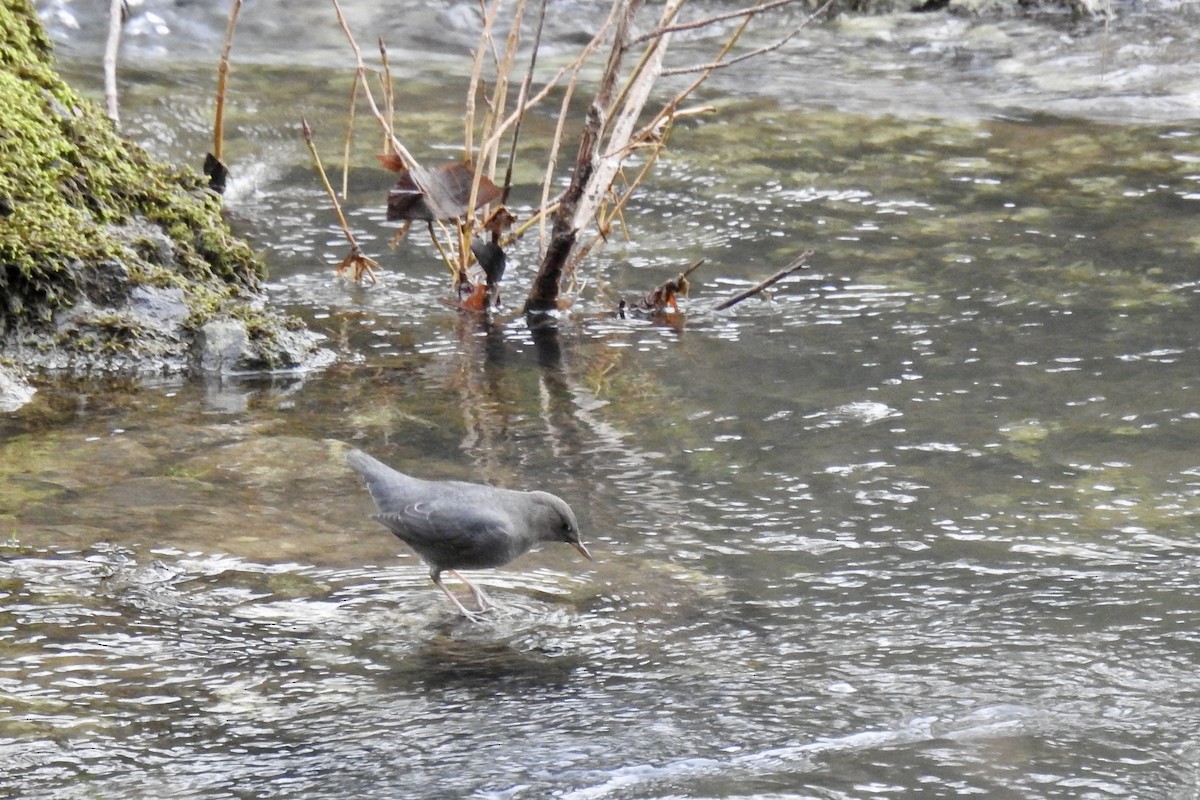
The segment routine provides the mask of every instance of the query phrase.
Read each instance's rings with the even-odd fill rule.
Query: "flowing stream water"
[[[554,330],[533,330],[511,314],[487,326],[446,309],[447,274],[422,234],[390,247],[377,133],[364,121],[354,142],[347,217],[382,268],[378,285],[359,287],[332,274],[346,250],[297,131],[301,114],[310,120],[336,180],[353,61],[324,3],[248,2],[235,43],[228,128],[230,222],[265,253],[271,299],[324,333],[337,362],[318,373],[189,381],[138,378],[44,381],[33,403],[0,421],[0,796],[31,798],[1190,798],[1200,795],[1200,272],[1200,38],[1195,6],[1124,8],[1112,21],[962,19],[933,14],[847,19],[808,29],[773,58],[717,75],[698,99],[717,111],[679,124],[659,168],[625,216],[626,228],[585,264],[575,306]],[[575,507],[595,562],[550,545],[502,570],[474,575],[500,607],[480,625],[456,617],[414,556],[370,518],[371,500],[342,457],[350,445],[419,475],[553,489]],[[127,132],[157,155],[198,166],[207,148],[225,4],[148,2],[133,6],[122,57],[122,112]],[[474,16],[470,3],[344,4],[362,42],[386,37],[398,82],[400,133],[420,157],[454,159]],[[104,24],[99,5],[43,3],[66,75],[95,95]],[[621,319],[614,310],[703,256],[689,296],[670,320]],[[566,57],[603,9],[586,0],[552,2],[545,63]],[[534,201],[550,113],[529,123],[513,196],[518,212]],[[811,247],[810,268],[726,312],[713,307]],[[518,309],[536,262],[532,240],[515,248],[504,301]],[[707,60],[717,40],[693,35],[678,42],[677,64]]]

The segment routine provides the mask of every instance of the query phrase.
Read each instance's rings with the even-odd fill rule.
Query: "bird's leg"
[[[451,601],[455,605],[462,615],[473,621],[479,621],[478,614],[467,609],[458,599],[443,583],[437,573],[430,576],[434,583]]]
[[[487,612],[491,607],[490,600],[482,589],[473,584],[455,570],[447,570],[469,588],[473,595],[478,605],[481,612]]]

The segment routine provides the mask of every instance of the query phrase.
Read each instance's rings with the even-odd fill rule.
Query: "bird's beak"
[[[569,544],[573,547],[582,555],[588,560],[592,560],[592,557],[589,552],[583,544],[579,542],[570,542]]]

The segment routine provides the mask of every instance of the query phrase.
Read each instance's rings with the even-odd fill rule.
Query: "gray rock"
[[[179,288],[162,288],[146,286],[135,286],[131,292],[129,306],[131,311],[147,324],[158,328],[164,332],[175,334],[182,329],[189,312],[186,304],[183,290]]]
[[[228,373],[239,371],[238,366],[246,354],[249,339],[245,325],[239,321],[226,319],[208,322],[197,331],[192,344],[193,365],[197,371],[208,373]]]

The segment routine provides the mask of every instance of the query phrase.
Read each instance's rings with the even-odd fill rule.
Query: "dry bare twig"
[[[807,17],[798,25],[782,37],[769,44],[726,60],[718,60],[704,64],[664,70],[663,75],[668,76],[700,72],[708,74],[717,69],[724,69],[754,58],[760,57],[781,48],[789,42],[811,23],[826,13],[836,0],[827,0],[820,7]]]
[[[544,312],[557,308],[560,283],[569,266],[581,230],[595,219],[624,160],[623,148],[628,142],[660,70],[670,33],[650,43],[623,91],[618,95],[615,91],[629,47],[635,17],[642,4],[641,0],[618,0],[615,6],[618,11],[610,52],[595,95],[586,117],[571,181],[554,216],[550,237],[525,306],[526,312]],[[673,19],[685,0],[667,0],[660,18],[665,25]]]
[[[110,0],[109,27],[103,59],[104,79],[107,113],[116,128],[120,127],[117,79],[117,63],[120,44],[121,33],[125,19],[125,0]]]
[[[373,114],[383,128],[388,142],[395,153],[410,170],[419,171],[420,165],[410,152],[396,137],[391,122],[380,109],[365,77],[371,71],[366,67],[361,51],[350,29],[338,0],[332,0],[339,24],[347,38],[356,60],[356,78],[361,84],[364,91],[364,95]],[[420,186],[421,180],[414,173],[414,180]]]
[[[773,1],[708,17],[688,23],[684,23],[660,27],[632,40],[630,44],[636,44],[654,39],[667,33],[674,33],[701,29],[731,19],[742,17],[749,18],[796,2],[796,0],[773,0]]]
[[[356,63],[353,102],[361,93],[385,132],[385,164],[403,173],[393,193],[398,203],[424,202],[420,213],[394,211],[389,200],[389,219],[427,220],[433,241],[460,289],[466,284],[467,270],[479,251],[479,235],[489,233],[492,247],[503,247],[536,224],[539,228],[539,269],[524,305],[526,313],[555,309],[566,278],[573,277],[578,262],[609,234],[664,149],[675,121],[709,109],[682,107],[686,100],[715,70],[779,48],[830,6],[831,0],[783,38],[749,53],[730,57],[751,20],[799,0],[773,0],[688,22],[678,21],[687,0],[667,0],[655,5],[657,20],[648,33],[636,33],[636,18],[646,6],[645,0],[613,0],[602,26],[576,56],[533,91],[547,0],[539,0],[539,14],[526,71],[512,107],[511,78],[522,38],[523,22],[529,0],[518,0],[506,10],[508,23],[502,44],[497,26],[504,0],[478,0],[483,22],[473,56],[464,116],[464,164],[425,170],[397,138],[392,123],[392,90],[386,50],[380,42],[387,113],[381,112],[367,77],[369,72],[337,0],[332,0],[339,22],[353,50]],[[506,209],[522,125],[528,112],[558,87],[561,98],[542,183],[540,203],[527,220],[506,235],[496,220],[512,218]],[[606,41],[609,45],[582,128],[566,188],[552,196],[572,103],[585,70]],[[683,69],[666,69],[666,53],[674,33],[707,27],[732,19],[740,20],[710,63]],[[659,76],[684,72],[698,73],[686,88],[676,93],[646,121],[643,114]],[[470,169],[470,192],[449,199],[445,192],[454,169]],[[631,181],[625,178],[625,163],[638,152],[647,154]],[[502,190],[494,182],[506,136],[508,158]],[[585,241],[581,234],[594,226],[595,234]],[[482,97],[486,113],[476,106]]]
[[[617,20],[613,44],[593,102],[588,113],[571,182],[554,214],[553,230],[543,252],[539,272],[526,304],[527,312],[555,308],[562,283],[573,278],[576,267],[597,243],[604,240],[665,146],[672,122],[699,109],[681,110],[682,103],[716,68],[745,59],[728,58],[750,21],[766,11],[774,10],[797,0],[778,0],[689,23],[675,22],[686,0],[665,0],[657,25],[650,34],[632,35],[632,21],[641,6],[641,0],[619,0],[613,5]],[[701,75],[664,105],[648,124],[636,127],[658,77],[681,72],[664,68],[665,55],[673,33],[702,27],[739,16],[741,20],[712,63],[687,69]],[[626,160],[638,150],[649,149],[648,158],[635,178],[619,194],[613,188]],[[612,94],[617,74],[622,73],[624,57],[635,45],[646,45],[635,65],[630,68],[620,94]],[[816,17],[816,13],[782,40],[753,52],[758,56],[781,46]],[[593,223],[597,233],[587,241],[581,241],[580,232]],[[817,14],[828,8],[828,1]]]
[[[718,311],[725,310],[749,298],[758,294],[776,283],[783,278],[795,272],[808,267],[807,260],[813,253],[811,249],[805,251],[791,262],[771,276],[752,287],[716,305],[713,310]]]
[[[353,279],[359,283],[365,276],[373,283],[377,282],[375,270],[379,267],[378,263],[364,254],[356,239],[350,230],[334,190],[321,163],[312,132],[307,120],[302,118],[301,123],[303,137],[331,202],[343,233],[350,245],[351,251],[340,263],[336,269],[337,274],[340,278],[345,271],[351,271]]]

